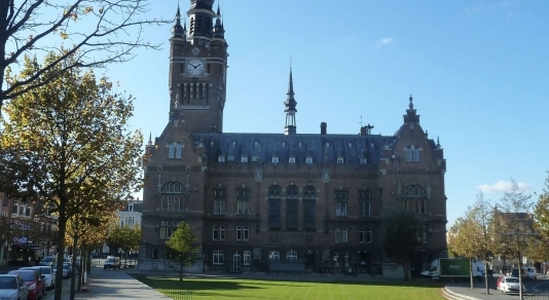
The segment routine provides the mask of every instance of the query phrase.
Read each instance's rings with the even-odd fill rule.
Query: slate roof
[[[360,158],[366,158],[368,164],[377,165],[380,159],[382,149],[386,146],[392,147],[395,140],[394,136],[368,135],[364,136],[356,135],[332,134],[328,135],[314,134],[298,134],[294,135],[274,134],[234,133],[224,133],[220,134],[190,134],[196,144],[205,147],[207,160],[217,162],[220,155],[224,155],[227,162],[233,161],[240,162],[242,156],[248,156],[248,162],[254,161],[257,156],[257,162],[271,162],[273,156],[277,156],[280,162],[287,162],[290,156],[294,156],[297,163],[305,163],[308,156],[313,157],[313,164],[324,162],[336,162],[338,157],[344,157],[344,164],[355,165],[360,163]]]

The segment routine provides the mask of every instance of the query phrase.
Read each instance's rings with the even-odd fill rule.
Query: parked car
[[[45,256],[39,263],[40,266],[48,266],[53,267],[56,265],[57,261],[57,260],[56,256]]]
[[[528,279],[537,280],[537,272],[535,268],[533,267],[526,267],[522,269]]]
[[[506,276],[504,277],[503,277],[499,285],[499,291],[505,293],[519,293],[519,285],[520,287],[519,278],[517,277],[512,277]],[[524,283],[522,286],[522,290],[524,293],[525,289]]]
[[[25,269],[38,270],[43,277],[45,289],[53,289],[55,286],[55,276],[52,267],[48,266],[36,266],[32,267],[24,267],[19,269]]]
[[[28,296],[28,300],[33,300],[42,299],[44,292],[44,281],[39,276],[37,270],[24,270],[18,269],[20,270],[14,270],[9,272],[8,274],[12,274],[21,276],[25,283],[27,287],[29,292]]]
[[[496,282],[496,290],[500,291],[499,290],[499,287],[502,280],[505,276],[501,275],[502,276],[499,276]]]
[[[121,267],[121,262],[119,257],[108,257],[105,262],[104,265],[104,269],[116,269]]]
[[[24,280],[23,280],[21,276],[14,274],[0,274],[0,299],[11,300],[27,300],[28,298],[29,292]]]
[[[70,263],[64,262],[63,265],[63,273],[61,274],[62,278],[70,278],[72,275],[73,271],[72,266]],[[57,268],[55,268],[54,270],[53,268],[53,272],[57,277]]]

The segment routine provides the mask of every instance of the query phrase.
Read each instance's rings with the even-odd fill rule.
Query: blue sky
[[[447,160],[446,187],[449,226],[474,203],[480,190],[494,204],[501,198],[512,178],[529,194],[542,192],[549,167],[549,158],[543,149],[549,148],[547,122],[549,91],[549,21],[549,1],[433,1],[301,0],[252,1],[248,0],[224,0],[220,2],[229,50],[228,90],[224,121],[224,132],[249,132],[282,133],[285,125],[284,105],[291,59],[297,103],[297,133],[318,133],[321,121],[328,122],[328,133],[358,134],[360,122],[374,124],[373,132],[391,136],[402,124],[410,93],[414,98],[414,105],[421,117],[421,125],[433,139],[439,137]],[[137,98],[132,126],[142,130],[146,137],[160,135],[168,120],[168,65],[170,26],[145,28],[145,38],[154,43],[165,43],[161,51],[137,50],[135,59],[128,63],[109,66],[106,75],[121,84],[123,89]],[[147,18],[174,18],[178,0],[151,1]],[[188,11],[190,1],[179,0],[182,12]]]

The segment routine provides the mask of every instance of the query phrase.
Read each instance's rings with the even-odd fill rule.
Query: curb
[[[481,300],[483,299],[467,296],[463,295],[454,292],[445,287],[442,289],[442,293],[445,298],[451,300]]]

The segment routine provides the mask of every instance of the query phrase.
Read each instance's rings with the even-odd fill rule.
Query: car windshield
[[[48,256],[50,257],[45,257],[40,261],[43,262],[49,262],[53,261],[54,257],[52,256]]]
[[[49,268],[41,268],[41,273],[44,274],[51,274],[51,269]]]
[[[35,279],[34,271],[30,271],[31,270],[27,271],[12,271],[8,272],[11,274],[15,274],[20,275],[23,279],[25,281],[34,281]]]
[[[16,277],[0,277],[0,289],[17,289],[17,286]]]
[[[114,262],[114,258],[109,258],[105,261],[110,263]]]
[[[517,283],[519,282],[518,278],[509,278],[505,281],[507,282],[512,283]]]

